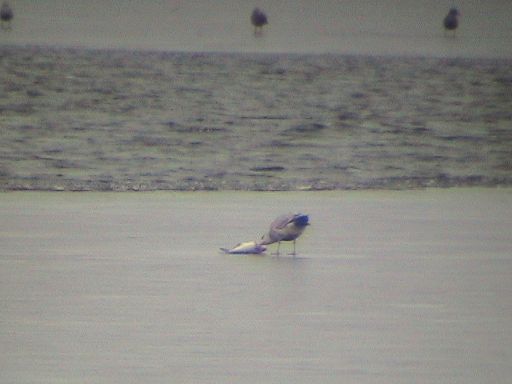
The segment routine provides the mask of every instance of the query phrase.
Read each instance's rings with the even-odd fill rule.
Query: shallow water
[[[380,188],[404,189],[429,186],[510,185],[512,181],[511,165],[512,131],[512,68],[510,60],[457,59],[316,55],[208,54],[0,47],[0,78],[2,86],[0,97],[0,189],[73,190],[147,190],[170,189],[184,190],[227,189],[252,190],[353,189]]]
[[[141,381],[207,383],[231,382],[364,383],[508,383],[512,374],[510,325],[512,320],[511,193],[509,189],[454,189],[394,192],[236,193],[217,192],[203,193],[110,194],[94,193],[0,193],[0,264],[0,345],[0,380],[5,383],[77,382],[136,383]],[[299,256],[246,256],[222,254],[218,248],[260,236],[276,213],[300,209],[310,214],[312,224],[297,243]],[[282,244],[281,251],[291,250],[290,244]]]
[[[303,0],[258,1],[258,6],[264,9],[270,21],[260,36],[256,38],[249,17],[256,4],[253,0],[230,0],[158,1],[130,2],[120,6],[117,0],[65,0],[65,7],[61,0],[43,2],[11,2],[15,15],[11,31],[0,34],[0,43],[18,45],[50,45],[99,48],[150,49],[170,51],[207,52],[318,53],[418,56],[512,58],[512,53],[510,20],[512,16],[512,3],[501,0],[489,0],[482,2],[471,0],[444,1],[434,0],[388,0],[385,4],[374,0],[325,0],[318,2]],[[444,35],[442,21],[449,9],[455,5],[461,13],[459,27],[455,36]]]

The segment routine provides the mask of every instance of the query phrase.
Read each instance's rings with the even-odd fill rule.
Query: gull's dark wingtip
[[[294,221],[295,225],[300,226],[305,226],[310,225],[309,220],[309,216],[306,214],[299,214],[295,217]]]

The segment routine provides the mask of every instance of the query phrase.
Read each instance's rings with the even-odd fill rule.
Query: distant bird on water
[[[298,213],[296,214],[290,213],[278,217],[271,223],[269,232],[264,235],[259,242],[259,245],[266,245],[278,242],[278,246],[276,254],[279,254],[280,241],[293,241],[293,251],[292,255],[295,255],[295,244],[296,240],[303,232],[309,224],[309,219],[308,215]]]
[[[1,28],[4,30],[11,30],[11,19],[12,21],[14,15],[12,10],[7,2],[4,2],[1,7],[0,10],[0,16]]]
[[[255,29],[254,28],[254,33],[256,36],[261,34],[264,25],[268,24],[268,20],[266,15],[263,11],[258,8],[255,8],[252,13],[251,16],[251,22]]]
[[[446,31],[453,31],[453,35],[455,35],[455,30],[457,29],[458,25],[458,16],[460,15],[459,11],[455,8],[450,8],[449,12],[445,18],[444,19],[443,24],[445,29],[445,33],[446,35]]]

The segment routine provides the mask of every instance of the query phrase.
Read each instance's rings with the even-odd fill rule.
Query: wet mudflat
[[[509,189],[440,189],[419,191],[322,192],[74,193],[0,193],[0,264],[0,345],[0,380],[7,383],[101,382],[105,383],[168,382],[238,382],[455,383],[508,382],[511,375],[512,268],[511,243],[512,194]],[[312,224],[298,242],[298,257],[272,255],[273,247],[263,256],[222,255],[219,248],[260,237],[276,214],[290,210],[309,213]],[[280,250],[292,249],[287,243]]]

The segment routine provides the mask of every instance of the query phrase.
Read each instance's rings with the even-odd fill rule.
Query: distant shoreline
[[[487,191],[512,192],[512,186],[457,186],[453,187],[430,187],[407,189],[334,189],[312,190],[222,190],[218,189],[203,190],[197,189],[193,190],[173,189],[147,190],[124,190],[120,191],[110,190],[45,190],[23,189],[14,189],[8,190],[4,189],[0,189],[0,196],[5,196],[15,194],[29,195],[32,194],[46,194],[50,195],[57,194],[71,194],[75,195],[102,194],[138,194],[142,195],[169,194],[248,194],[254,193],[259,194],[316,194],[361,193],[365,194],[380,193],[425,193],[446,192],[450,193],[461,192],[483,192]]]
[[[448,56],[442,53],[436,54],[420,54],[415,52],[379,53],[362,52],[314,51],[310,52],[290,51],[256,51],[214,50],[188,50],[172,49],[149,47],[107,47],[83,45],[59,44],[43,44],[26,43],[12,44],[0,42],[0,50],[27,50],[65,52],[81,51],[84,52],[110,52],[127,53],[151,55],[188,55],[192,56],[197,55],[258,57],[343,57],[397,59],[455,60],[477,62],[512,62],[512,56],[504,55],[489,56],[487,55],[458,55]]]

